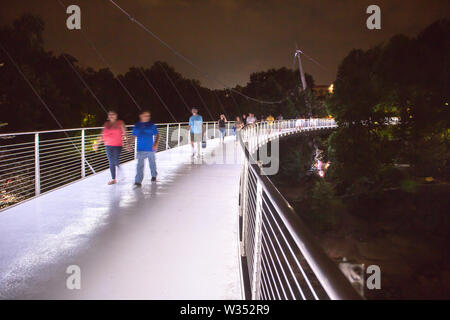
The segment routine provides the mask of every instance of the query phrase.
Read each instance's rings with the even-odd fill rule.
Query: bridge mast
[[[305,91],[307,87],[307,85],[303,68],[301,60],[301,57],[302,51],[298,49],[297,43],[296,46],[295,57],[297,57],[298,61],[299,68],[299,72],[301,77],[303,91]]]
[[[295,62],[295,57],[298,59],[299,71],[301,77],[302,87],[299,87],[299,91],[302,92],[306,91],[307,87],[306,79],[305,76],[301,60],[301,54],[303,54],[303,53],[299,48],[298,50],[298,46],[296,43],[296,49],[294,57],[294,64]],[[308,100],[306,96],[305,97],[305,102],[309,109],[309,116],[311,119],[312,115],[312,109],[311,104]]]

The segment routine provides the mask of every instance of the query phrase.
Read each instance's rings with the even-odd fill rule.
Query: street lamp
[[[331,84],[328,88],[328,92],[331,94],[333,94],[334,90],[334,84]]]

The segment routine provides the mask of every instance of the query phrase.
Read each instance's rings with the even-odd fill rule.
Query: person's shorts
[[[190,131],[190,135],[191,141],[197,142],[201,142],[202,140],[202,135],[201,133],[195,134],[191,132]]]

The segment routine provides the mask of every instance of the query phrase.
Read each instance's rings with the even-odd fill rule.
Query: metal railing
[[[262,146],[279,137],[300,132],[335,127],[334,121],[329,119],[299,119],[270,122],[261,122],[247,126],[239,131],[238,137],[244,147],[245,157],[241,178],[240,191],[241,239],[241,253],[246,266],[252,299],[358,299],[359,296],[339,270],[316,243],[293,209],[263,172],[264,168],[259,166],[254,154]],[[102,127],[0,134],[0,210],[102,171],[108,169],[108,161],[102,144],[96,152],[92,146],[101,134]],[[160,136],[158,152],[189,144],[188,123],[166,123],[157,125]],[[205,122],[206,139],[219,138],[217,122]],[[124,149],[120,158],[121,164],[135,159],[135,145],[133,141],[129,149]],[[233,122],[227,122],[227,135],[231,134]],[[131,130],[132,126],[127,126],[127,132]]]
[[[97,151],[92,147],[101,134],[102,127],[70,129],[0,134],[0,210],[81,179],[108,169],[109,165],[104,150],[104,144],[100,145]],[[188,122],[181,123],[169,123],[157,124],[160,140],[158,147],[158,152],[185,145],[189,143],[190,139],[188,132]],[[204,122],[206,134],[206,139],[214,139],[219,137],[217,122]],[[135,143],[133,139],[128,150],[124,148],[121,154],[120,162],[124,163],[135,159]],[[233,122],[229,121],[227,125],[227,136],[232,133]],[[131,133],[132,126],[127,126],[128,135]]]
[[[324,252],[302,222],[300,218],[264,172],[264,168],[257,160],[257,153],[260,147],[272,140],[282,136],[311,130],[328,129],[337,127],[332,119],[302,119],[296,120],[277,121],[272,123],[263,122],[248,126],[241,130],[239,139],[244,149],[245,157],[241,178],[240,191],[240,237],[241,263],[245,277],[244,281],[247,285],[248,298],[257,300],[282,299],[357,299],[361,298],[335,264]]]

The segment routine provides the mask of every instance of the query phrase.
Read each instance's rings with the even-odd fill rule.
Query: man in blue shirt
[[[195,154],[194,149],[194,143],[197,143],[198,149],[198,156],[200,156],[201,144],[203,136],[203,120],[202,116],[198,114],[198,110],[195,106],[191,111],[192,111],[192,115],[189,119],[189,129],[191,142],[192,152],[192,156],[196,155]]]
[[[135,179],[135,185],[139,187],[141,186],[144,175],[144,170],[145,160],[148,159],[152,177],[151,181],[156,181],[157,173],[155,159],[155,153],[157,150],[159,139],[159,134],[156,125],[150,121],[151,115],[150,111],[144,110],[139,114],[140,122],[135,123],[135,124],[131,134],[137,137],[137,171]]]

